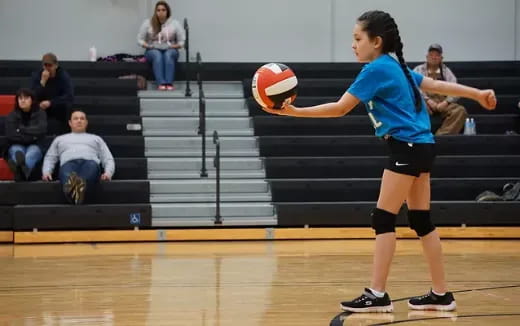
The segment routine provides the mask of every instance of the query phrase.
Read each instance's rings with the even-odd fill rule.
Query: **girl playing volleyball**
[[[419,235],[428,264],[432,281],[432,289],[425,295],[413,298],[407,303],[411,309],[451,311],[457,307],[452,293],[447,290],[439,235],[430,218],[430,172],[435,155],[429,115],[419,91],[464,97],[478,101],[485,109],[492,110],[496,105],[496,98],[493,90],[481,90],[457,84],[434,80],[414,72],[407,67],[403,55],[403,46],[396,23],[389,14],[381,11],[368,11],[359,17],[354,28],[352,47],[359,61],[367,63],[346,92],[337,102],[302,108],[286,105],[280,110],[264,108],[268,113],[299,117],[340,117],[350,112],[360,101],[364,103],[375,129],[376,136],[384,139],[390,151],[389,159],[383,174],[377,206],[371,214],[371,224],[376,234],[376,240],[371,283],[359,297],[340,304],[343,310],[353,312],[390,312],[394,310],[389,296],[385,291],[386,283],[395,249],[396,239],[395,228],[396,216],[405,200],[408,207],[409,226]],[[388,54],[394,53],[397,60]]]

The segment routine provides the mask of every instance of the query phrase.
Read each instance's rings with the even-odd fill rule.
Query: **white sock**
[[[375,290],[371,288],[368,289],[373,293],[371,294],[374,294],[377,298],[381,298],[384,297],[385,293],[386,292],[380,292]]]
[[[438,296],[443,296],[447,293],[446,292],[442,293],[438,293],[432,290],[433,293]]]

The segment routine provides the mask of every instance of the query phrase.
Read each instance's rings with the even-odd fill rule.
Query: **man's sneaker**
[[[75,187],[76,189],[75,183],[75,179],[76,173],[72,172],[67,178],[66,182],[63,185],[63,191],[65,196],[67,200],[70,204],[74,204],[74,201],[72,197],[73,192],[75,192]]]
[[[456,309],[456,303],[453,296],[452,292],[447,292],[442,296],[435,295],[431,289],[428,293],[424,295],[412,298],[408,301],[409,308],[416,310],[425,310],[448,311],[452,311]]]
[[[76,193],[74,198],[75,202],[76,205],[80,205],[83,204],[85,198],[86,188],[86,183],[84,179],[78,176],[75,178],[77,179],[76,183],[77,183],[76,189]]]
[[[86,187],[86,182],[74,172],[72,172],[67,179],[67,180],[63,186],[63,190],[68,201],[72,204],[78,205],[83,203],[85,197]]]
[[[345,311],[354,312],[393,312],[393,305],[387,293],[381,298],[376,297],[368,288],[366,288],[362,295],[355,299],[351,301],[341,302],[341,309]]]

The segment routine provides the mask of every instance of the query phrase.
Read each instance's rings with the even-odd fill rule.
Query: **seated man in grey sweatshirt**
[[[115,170],[115,165],[113,157],[108,147],[101,137],[86,132],[88,121],[84,112],[79,110],[74,110],[68,123],[71,129],[70,133],[59,136],[55,138],[45,156],[42,171],[42,179],[46,181],[52,181],[52,174],[55,166],[58,161],[60,162],[59,177],[64,194],[68,201],[76,205],[81,204],[85,201],[86,194],[91,192],[100,179],[106,181],[111,180]],[[103,167],[103,173],[100,167]]]

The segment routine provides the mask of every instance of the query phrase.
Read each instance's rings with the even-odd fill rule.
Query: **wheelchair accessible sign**
[[[140,225],[141,223],[141,214],[139,213],[130,213],[129,218],[131,226],[132,225]]]

